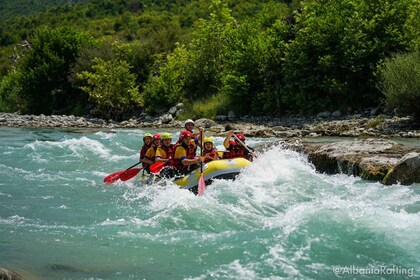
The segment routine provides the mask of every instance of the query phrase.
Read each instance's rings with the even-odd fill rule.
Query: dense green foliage
[[[71,111],[71,107],[76,105],[81,98],[73,89],[68,79],[71,70],[75,64],[77,56],[82,48],[87,45],[91,44],[91,38],[87,34],[75,31],[67,27],[63,27],[55,29],[40,29],[32,42],[32,46],[29,51],[22,59],[18,68],[18,83],[20,86],[20,95],[25,99],[26,103],[22,109],[27,112],[38,114],[42,113],[46,114],[50,114],[61,110],[63,113]]]
[[[414,115],[420,124],[420,52],[413,52],[415,53],[400,54],[396,55],[391,58],[386,59],[384,63],[380,67],[380,74],[381,80],[380,87],[386,97],[386,101],[389,106],[396,107]]]
[[[81,89],[89,95],[91,101],[95,106],[96,115],[107,118],[112,118],[119,119],[119,115],[136,108],[136,104],[140,104],[140,98],[137,85],[135,87],[135,75],[130,72],[130,66],[126,61],[117,59],[105,61],[99,58],[95,58],[92,68],[92,72],[84,71],[76,76],[82,80],[86,80],[87,86],[82,86]]]
[[[375,88],[374,72],[379,61],[396,52],[405,51],[409,42],[404,36],[404,25],[409,15],[410,0],[390,1],[386,0],[370,1],[355,0],[351,1],[347,0],[331,1],[317,1],[305,6],[299,18],[299,30],[294,41],[289,45],[284,68],[284,75],[287,80],[284,97],[288,104],[293,104],[302,111],[320,109],[325,109],[333,107],[343,109],[349,106],[372,105],[379,102],[380,94]]]
[[[24,15],[13,13],[13,4],[7,0],[0,8],[9,7],[7,17],[0,19],[0,106],[0,110],[20,110],[33,113],[90,113],[101,117],[124,118],[129,114],[140,111],[141,105],[149,112],[161,112],[181,101],[187,104],[186,116],[196,117],[226,114],[230,109],[239,114],[280,115],[294,113],[312,114],[319,111],[377,106],[386,97],[378,88],[378,64],[398,53],[417,52],[420,48],[420,0],[354,0],[320,1],[194,0],[94,0],[70,1],[65,5],[59,0],[51,1],[32,1],[38,8]],[[410,113],[410,109],[397,102],[388,102]]]
[[[14,0],[12,1],[0,1],[0,13],[2,16],[3,20],[11,18],[11,17],[20,16],[32,15],[47,11],[48,9],[53,8],[59,6],[63,6],[67,4],[72,3],[84,2],[87,0],[30,0],[32,1],[24,0]]]

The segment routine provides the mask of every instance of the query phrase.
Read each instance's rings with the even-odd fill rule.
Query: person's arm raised
[[[227,149],[230,147],[230,142],[229,142],[232,135],[234,135],[234,131],[232,130],[230,130],[227,135],[223,143],[223,144],[226,150]]]

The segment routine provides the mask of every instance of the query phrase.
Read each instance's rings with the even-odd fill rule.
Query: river
[[[168,182],[167,186],[142,185],[138,179],[106,185],[102,181],[106,175],[137,163],[143,133],[150,132],[139,129],[84,130],[0,128],[0,266],[17,271],[26,279],[318,279],[420,279],[420,186],[387,186],[346,175],[326,175],[317,173],[305,156],[278,146],[263,153],[233,181],[219,180],[208,186],[203,196],[199,197]],[[249,139],[247,144],[254,145],[271,139]],[[222,147],[222,138],[215,137],[216,146]]]

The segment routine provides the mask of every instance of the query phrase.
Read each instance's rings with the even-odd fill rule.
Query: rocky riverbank
[[[337,114],[320,114],[314,118],[294,117],[285,118],[251,117],[237,118],[233,116],[226,116],[218,117],[217,121],[206,119],[195,120],[197,126],[205,127],[207,135],[224,136],[228,130],[239,131],[250,137],[274,137],[285,143],[294,143],[287,146],[305,153],[318,171],[329,173],[345,173],[351,175],[360,176],[364,179],[379,181],[385,184],[399,183],[404,184],[420,183],[420,128],[414,124],[409,117],[388,116],[384,115],[372,116],[353,115],[344,117]],[[168,113],[156,118],[147,115],[120,122],[92,118],[58,115],[47,116],[23,115],[4,113],[0,113],[0,127],[51,128],[91,128],[95,129],[134,128],[144,128],[151,127],[158,129],[172,128],[182,130],[183,122],[175,119]],[[340,140],[328,144],[318,143],[316,138],[337,136],[353,139],[348,141]],[[410,148],[392,141],[395,138],[409,138],[419,143]]]
[[[331,174],[342,173],[355,176],[359,176],[363,179],[377,181],[387,185],[396,184],[410,185],[414,183],[420,183],[420,147],[408,147],[387,139],[377,139],[369,138],[367,139],[356,139],[326,144],[314,143],[303,143],[302,149],[319,172]]]
[[[205,119],[196,120],[196,125],[205,127],[207,132],[214,135],[224,135],[227,130],[233,129],[239,131],[250,137],[278,137],[282,138],[334,136],[341,137],[389,137],[420,138],[420,127],[416,127],[411,118],[407,117],[387,116],[363,117],[359,114],[344,117],[324,116],[317,116],[312,118],[298,117],[279,118],[257,117],[244,117],[240,118],[228,117],[216,121]],[[0,113],[0,127],[50,128],[143,128],[148,127],[181,129],[184,123],[171,117],[165,117],[169,114],[158,117],[145,116],[119,122],[94,118],[59,115],[22,115],[7,113]]]

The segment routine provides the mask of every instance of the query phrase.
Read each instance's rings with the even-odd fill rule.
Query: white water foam
[[[129,157],[113,154],[112,155],[111,150],[106,147],[100,142],[96,140],[91,139],[85,136],[79,138],[72,138],[57,142],[53,141],[36,141],[32,143],[24,145],[24,149],[29,149],[35,152],[40,152],[41,156],[49,150],[61,149],[66,157],[70,155],[77,158],[82,158],[93,155],[98,156],[103,159],[112,160],[126,159]],[[70,154],[66,154],[66,152],[70,152]]]

